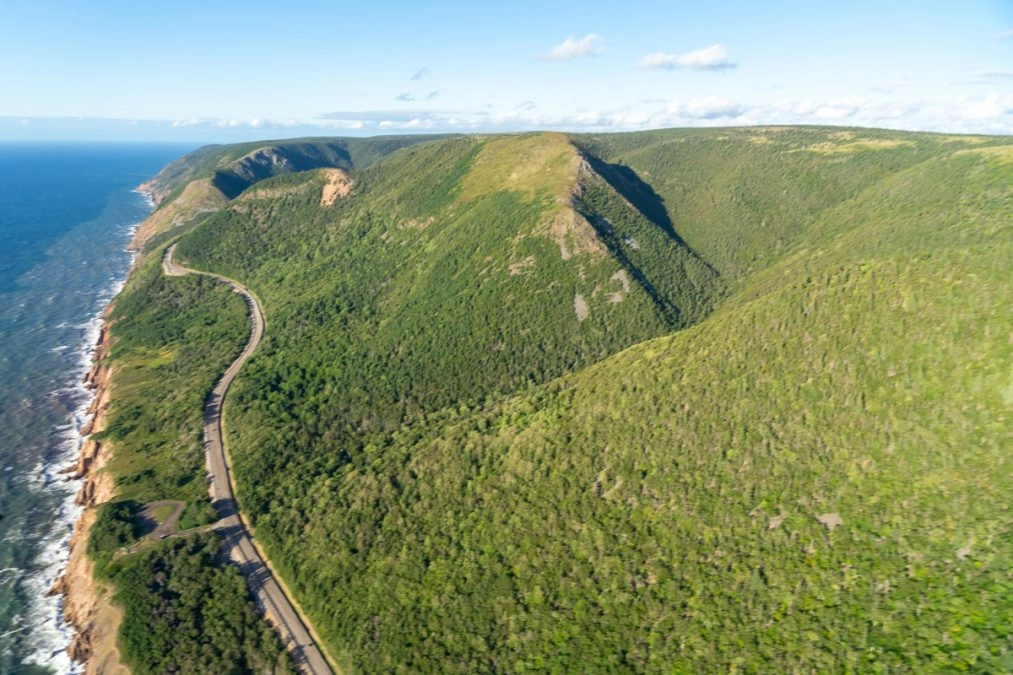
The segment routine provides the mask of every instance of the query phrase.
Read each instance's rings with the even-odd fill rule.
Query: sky
[[[526,130],[619,131],[669,127],[775,124],[825,124],[966,133],[1013,134],[1013,0],[817,0],[618,2],[548,0],[501,3],[438,1],[377,3],[177,0],[173,2],[6,0],[0,10],[0,140],[90,140],[219,142],[314,135],[366,135],[414,132],[500,132]]]

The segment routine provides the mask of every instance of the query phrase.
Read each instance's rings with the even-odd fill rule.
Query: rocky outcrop
[[[86,675],[130,672],[119,662],[116,641],[122,613],[111,601],[112,589],[94,578],[94,564],[87,554],[87,542],[96,517],[96,507],[114,496],[114,486],[110,474],[102,470],[110,458],[110,445],[88,438],[83,444],[78,460],[71,470],[72,475],[84,480],[76,502],[85,507],[81,517],[75,525],[70,544],[70,554],[67,569],[49,592],[64,594],[64,617],[74,627],[76,635],[67,651],[73,660],[85,664]],[[109,402],[111,372],[106,362],[110,345],[109,333],[106,326],[101,332],[92,367],[85,379],[86,386],[95,390],[88,421],[81,431],[84,436],[104,429]]]
[[[278,149],[273,147],[262,147],[250,153],[230,164],[227,168],[229,172],[251,184],[265,178],[283,173],[287,173],[296,170],[291,160],[280,153]]]
[[[323,169],[322,174],[326,181],[322,189],[320,204],[323,207],[332,206],[338,198],[343,198],[349,195],[354,185],[354,181],[347,172],[341,169]]]

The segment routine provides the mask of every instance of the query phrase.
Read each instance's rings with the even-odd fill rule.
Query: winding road
[[[222,404],[229,388],[242,366],[258,347],[263,336],[265,323],[260,303],[250,291],[234,280],[218,275],[182,267],[173,261],[175,243],[166,249],[162,263],[164,273],[169,276],[181,276],[191,273],[212,277],[230,286],[244,298],[249,309],[252,326],[250,336],[244,349],[216,383],[205,404],[203,436],[211,499],[221,518],[214,526],[223,537],[225,553],[236,563],[246,579],[259,606],[273,624],[301,670],[314,675],[331,675],[332,671],[312,636],[307,623],[299,613],[254,544],[240,513],[234,494],[231,473],[224,445]]]

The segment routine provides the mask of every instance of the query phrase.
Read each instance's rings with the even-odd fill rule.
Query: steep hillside
[[[266,393],[277,387],[251,379],[261,366],[266,374],[285,368],[284,389],[309,393],[323,377],[333,391],[293,395],[293,412],[354,448],[365,445],[360,431],[392,430],[419,414],[507,393],[591,363],[626,346],[685,325],[705,314],[718,287],[716,276],[687,249],[619,197],[589,166],[564,136],[536,135],[518,138],[454,140],[415,146],[358,175],[348,196],[321,207],[324,176],[294,175],[260,183],[254,193],[209,219],[178,245],[177,254],[200,267],[214,268],[251,283],[263,300],[271,327],[268,343],[252,365],[249,388]],[[614,230],[611,239],[630,242],[614,253],[595,228]]]
[[[800,239],[824,213],[901,170],[943,153],[995,143],[997,139],[969,136],[946,136],[861,129],[829,129],[798,127],[773,127],[711,130],[689,130],[578,136],[576,141],[589,152],[620,168],[624,175],[647,184],[675,230],[735,288],[794,249]]]
[[[556,134],[444,138],[400,148],[362,144],[347,165],[331,156],[322,170],[262,143],[199,152],[187,169],[166,169],[171,203],[218,180],[219,204],[151,241],[152,256],[170,238],[180,237],[175,254],[188,265],[237,278],[257,293],[266,308],[267,336],[225,403],[240,500],[262,543],[331,648],[352,671],[638,671],[1010,670],[1013,608],[1008,475],[1010,436],[1013,167],[1008,139],[816,128],[756,128],[575,136]]]
[[[166,202],[139,226],[134,236],[131,248],[140,249],[146,245],[155,246],[191,228],[200,218],[221,209],[229,200],[214,184],[210,178],[194,180],[188,183],[170,200]],[[141,190],[146,190],[150,184],[141,185]]]
[[[400,433],[367,469],[330,476],[301,500],[310,522],[335,514],[312,532],[302,554],[333,561],[326,573],[304,580],[306,598],[333,597],[325,588],[340,587],[341,605],[320,609],[363,670],[512,670],[625,669],[668,672],[773,671],[1006,671],[1013,667],[1010,478],[1013,297],[1009,283],[1013,197],[1008,148],[947,154],[902,172],[837,209],[807,238],[828,243],[802,251],[730,305],[689,330],[642,344],[549,386],[473,414],[459,414]]]
[[[170,163],[157,175],[142,185],[142,189],[151,193],[158,204],[173,196],[190,182],[198,179],[213,178],[219,173],[226,173],[241,179],[261,179],[281,172],[306,170],[328,166],[345,168],[356,167],[364,168],[386,155],[402,147],[439,138],[439,136],[388,136],[390,137],[296,139],[204,146]]]
[[[439,138],[439,136],[392,136],[354,139],[300,139],[247,143],[223,146],[213,145],[202,147],[172,162],[138,189],[150,194],[159,208],[138,232],[135,242],[137,248],[160,235],[157,244],[185,231],[201,216],[217,210],[226,202],[236,197],[253,184],[276,175],[329,167],[345,169],[364,168],[386,155],[403,147]]]

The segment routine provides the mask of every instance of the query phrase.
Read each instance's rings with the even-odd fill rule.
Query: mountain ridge
[[[148,251],[172,239],[186,263],[242,280],[264,300],[268,337],[226,401],[239,495],[264,548],[334,650],[351,670],[735,669],[999,668],[1010,661],[1008,548],[999,539],[1012,526],[1001,495],[1013,486],[995,470],[1008,460],[1008,317],[1011,195],[1009,139],[853,129],[777,127],[582,135],[536,134],[428,139],[389,151],[359,145],[364,165],[292,171],[296,164],[251,146],[200,152],[190,166],[222,166],[250,184],[209,211],[153,235]],[[347,171],[348,193],[324,206],[324,189],[337,169]]]

